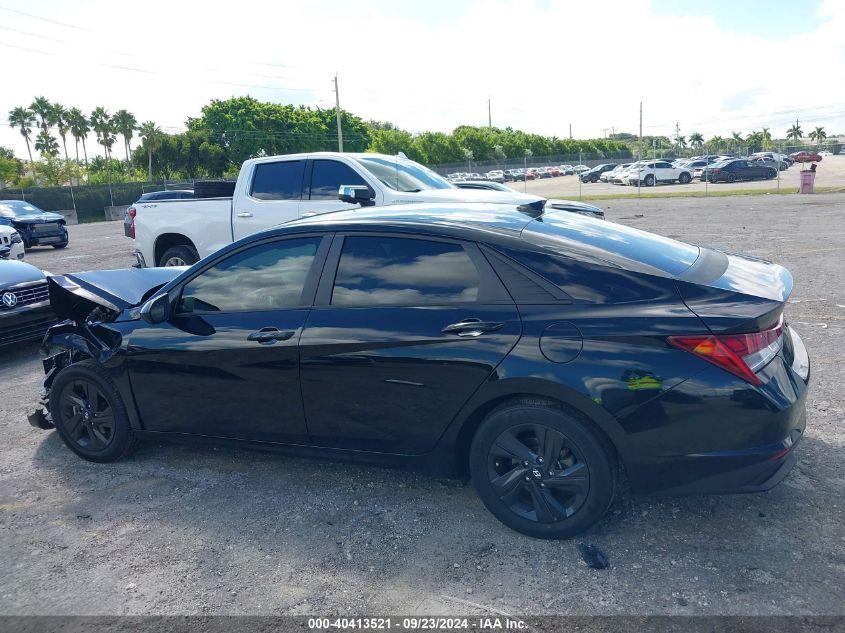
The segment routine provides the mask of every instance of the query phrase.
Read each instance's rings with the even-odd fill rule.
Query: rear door
[[[342,185],[364,186],[368,187],[374,197],[375,193],[372,187],[360,173],[344,162],[334,159],[319,158],[308,161],[306,172],[306,186],[303,192],[303,197],[300,212],[302,216],[306,216],[353,208],[359,206],[340,201],[338,197],[338,190]]]
[[[244,188],[238,187],[233,203],[232,232],[235,240],[270,227],[299,218],[307,161],[303,158],[255,163]]]
[[[673,167],[670,163],[663,161],[655,162],[655,176],[658,181],[667,181],[677,179],[680,170]]]
[[[430,451],[461,407],[511,349],[521,335],[521,321],[512,300],[475,244],[417,236],[393,234],[352,234],[335,238],[322,276],[315,303],[300,340],[302,394],[311,442],[321,446],[418,455]]]

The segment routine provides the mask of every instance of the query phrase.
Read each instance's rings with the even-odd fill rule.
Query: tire
[[[470,470],[475,488],[487,509],[506,526],[520,533],[537,538],[560,539],[572,537],[591,527],[604,516],[613,499],[616,487],[617,470],[613,447],[583,421],[558,406],[527,400],[520,400],[503,405],[489,414],[475,433],[470,450]],[[546,470],[551,463],[556,470]],[[553,458],[555,446],[559,450]]]
[[[167,249],[162,255],[157,266],[164,267],[191,265],[200,260],[199,256],[195,248],[189,245],[178,245]]]
[[[655,185],[655,178],[653,174],[647,174],[643,180],[643,182],[645,186],[650,187]]]
[[[732,183],[736,182],[737,178],[735,174],[733,173],[729,173],[726,178],[726,179],[728,183]]]
[[[69,243],[70,242],[66,242],[61,244],[56,244],[52,245],[54,249],[63,249],[67,247]]]
[[[590,178],[590,182],[593,183],[597,183],[599,178],[595,175],[592,175]]]
[[[768,172],[766,178],[770,180],[776,178],[777,176],[777,171],[773,169]]]
[[[233,196],[236,183],[232,181],[212,180],[206,181],[196,181],[194,184],[194,198],[208,198],[229,197]]]
[[[690,183],[691,179],[691,177],[689,173],[684,172],[679,175],[678,182],[681,184],[686,184]]]
[[[135,438],[129,423],[125,405],[114,383],[105,371],[93,361],[87,360],[68,366],[60,371],[51,386],[48,406],[54,426],[67,447],[85,460],[101,463],[113,462],[127,455],[133,447]]]

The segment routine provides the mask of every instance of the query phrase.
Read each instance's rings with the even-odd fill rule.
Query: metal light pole
[[[334,84],[336,99],[336,120],[337,124],[338,146],[338,152],[343,153],[343,144],[342,129],[340,109],[339,101],[338,78],[336,73],[334,80]]]

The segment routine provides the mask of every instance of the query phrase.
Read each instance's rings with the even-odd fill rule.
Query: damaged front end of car
[[[65,367],[84,360],[91,360],[105,366],[122,347],[123,339],[119,323],[140,319],[140,306],[159,289],[180,274],[185,268],[174,268],[114,270],[53,276],[47,278],[51,308],[60,321],[47,330],[41,347],[45,356],[42,361],[45,376],[41,390],[39,406],[28,417],[29,423],[36,428],[45,429],[54,428],[47,407],[51,386],[57,374]]]

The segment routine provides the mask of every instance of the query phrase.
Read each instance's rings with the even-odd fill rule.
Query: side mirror
[[[169,315],[169,298],[167,294],[163,294],[153,298],[146,302],[142,307],[140,313],[140,317],[146,322],[152,324],[157,324],[165,322]]]
[[[369,187],[360,185],[340,185],[338,192],[338,198],[342,201],[351,204],[357,204],[361,206],[370,206],[374,204],[374,195],[372,191]]]

